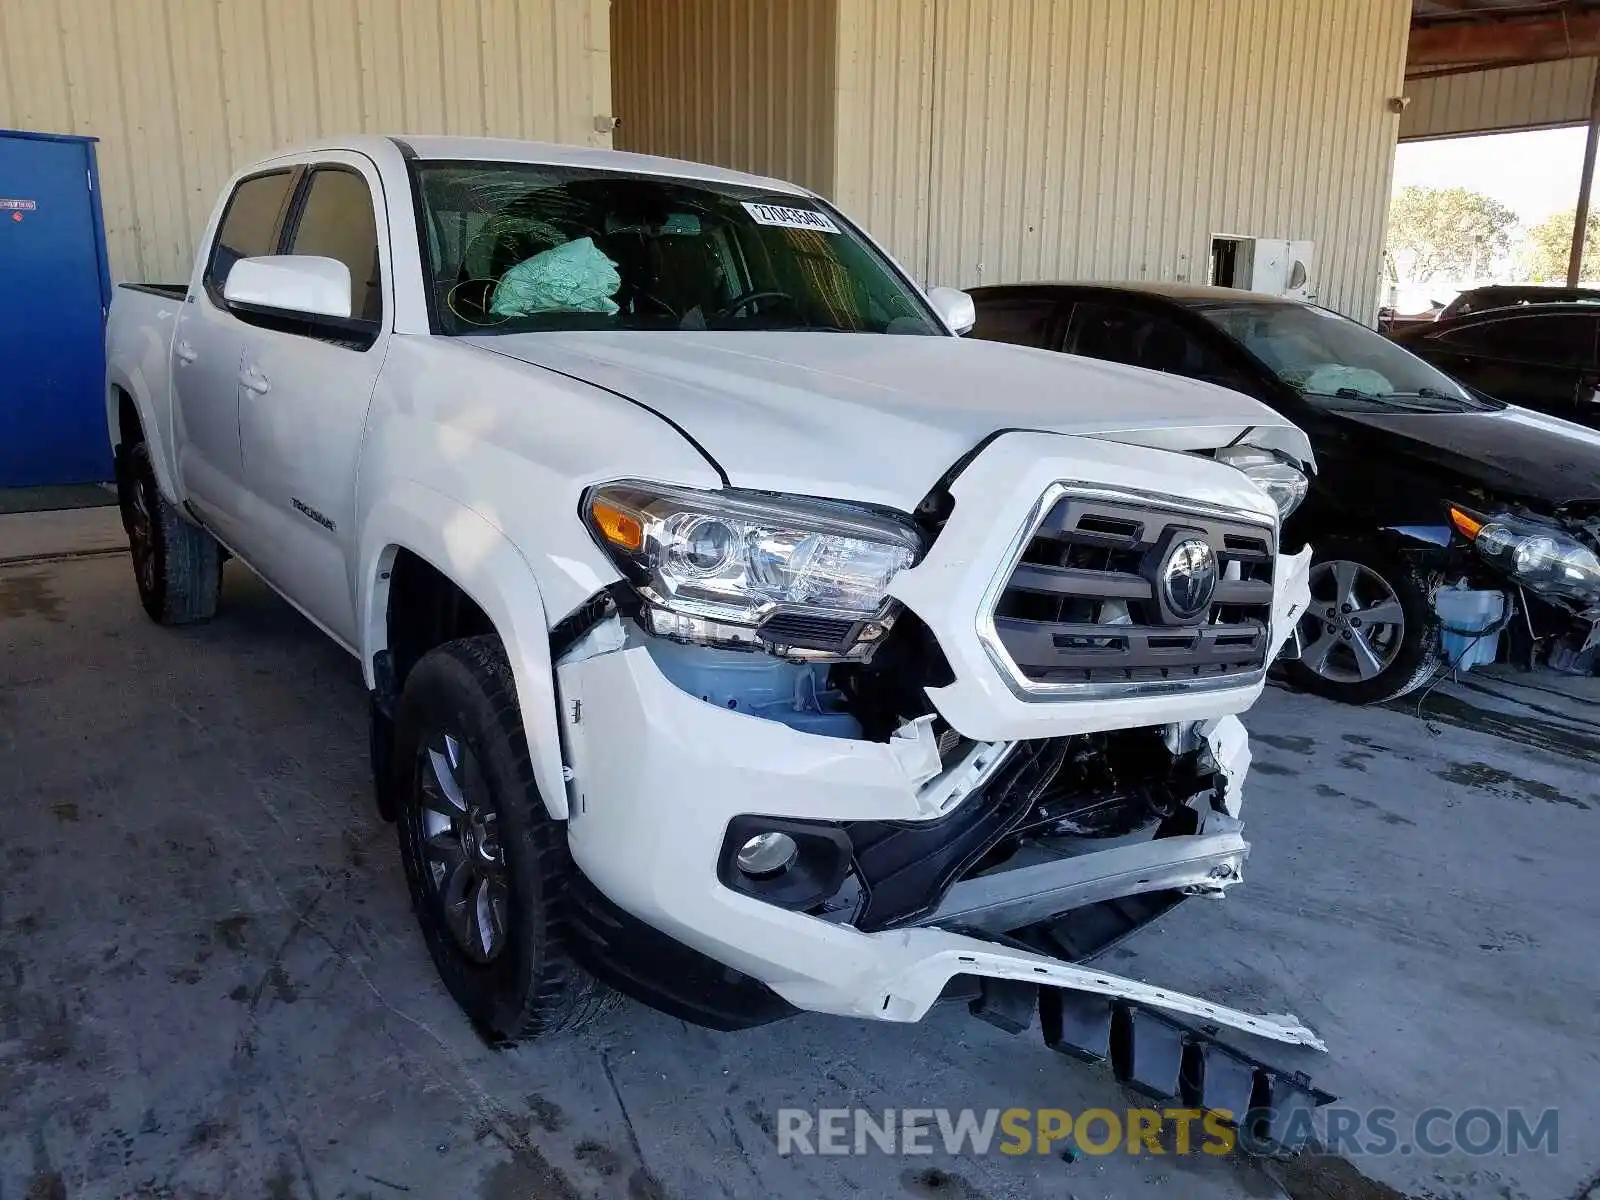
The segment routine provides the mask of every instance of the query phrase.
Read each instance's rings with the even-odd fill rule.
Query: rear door
[[[331,257],[349,268],[352,289],[351,320],[335,328],[286,320],[252,328],[241,363],[240,439],[248,491],[250,561],[269,581],[348,647],[356,644],[354,556],[356,470],[370,401],[383,358],[393,308],[388,234],[379,178],[370,161],[357,154],[331,152],[306,165],[285,223],[282,253]]]

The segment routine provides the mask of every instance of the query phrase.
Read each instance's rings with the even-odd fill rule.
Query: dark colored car
[[[1494,309],[1395,332],[1394,340],[1462,382],[1497,399],[1600,428],[1600,304],[1575,303]]]
[[[1500,308],[1571,302],[1600,302],[1600,289],[1551,285],[1521,284],[1488,285],[1463,291],[1440,310],[1436,319],[1444,320]]]
[[[1432,591],[1460,579],[1513,597],[1495,631],[1504,627],[1520,660],[1530,663],[1541,648],[1581,652],[1600,620],[1600,433],[1480,395],[1366,326],[1311,305],[1224,288],[1151,284],[1042,284],[979,288],[973,294],[979,316],[972,336],[1101,358],[1204,380],[1249,394],[1293,420],[1310,435],[1319,470],[1305,501],[1286,524],[1285,546],[1313,543],[1312,605],[1300,628],[1303,657],[1291,669],[1306,688],[1354,703],[1378,702],[1417,688],[1445,664]]]

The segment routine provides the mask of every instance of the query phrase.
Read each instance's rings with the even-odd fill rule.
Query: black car
[[[1504,285],[1487,285],[1466,290],[1460,293],[1440,310],[1436,319],[1443,320],[1501,308],[1567,302],[1600,302],[1600,289],[1532,284],[1508,284]]]
[[[1459,380],[1497,399],[1600,428],[1600,352],[1600,303],[1530,305],[1489,310],[1394,332],[1393,339]]]
[[[1043,284],[976,288],[977,323],[972,336],[1106,359],[1208,381],[1252,395],[1304,428],[1319,460],[1316,481],[1285,527],[1285,546],[1313,543],[1312,606],[1300,627],[1303,655],[1292,669],[1306,688],[1359,704],[1389,699],[1419,686],[1445,665],[1432,589],[1462,579],[1512,596],[1500,622],[1522,662],[1559,645],[1567,655],[1584,650],[1600,612],[1600,434],[1472,392],[1367,326],[1310,305],[1232,289],[1162,284]]]

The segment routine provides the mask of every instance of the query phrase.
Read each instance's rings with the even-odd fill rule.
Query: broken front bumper
[[[568,836],[574,858],[588,880],[619,908],[694,951],[760,981],[797,1008],[883,1020],[920,1020],[956,974],[1009,980],[1125,999],[1280,1041],[1322,1048],[1319,1038],[1293,1017],[1245,1013],[1159,987],[936,927],[946,918],[981,930],[987,913],[1065,909],[1111,895],[1191,885],[1215,893],[1236,882],[1247,847],[1225,814],[1216,814],[1220,829],[1081,856],[1046,868],[1029,868],[1029,893],[981,879],[950,889],[939,912],[920,926],[869,933],[741,894],[719,882],[718,861],[730,822],[753,812],[815,822],[930,820],[951,800],[932,747],[916,737],[880,743],[821,736],[712,706],[680,690],[662,675],[645,647],[637,645],[562,665],[560,675],[575,782]],[[1208,736],[1234,811],[1249,755],[1242,726],[1231,716],[1217,721]]]
[[[684,947],[761,983],[794,1007],[892,1021],[918,1021],[958,974],[1124,999],[1273,1039],[1321,1048],[1320,1039],[1292,1016],[1259,1016],[973,935],[1007,929],[1110,898],[1162,891],[1218,893],[1238,882],[1247,847],[1237,821],[1250,750],[1236,714],[1254,702],[1263,686],[1261,676],[1045,697],[1020,694],[982,635],[986,597],[1016,541],[995,531],[1027,530],[1040,498],[1061,478],[1159,495],[1193,496],[1212,509],[1270,514],[1270,501],[1235,470],[1204,460],[1146,448],[1015,433],[998,439],[956,480],[954,512],[922,563],[897,577],[891,592],[930,628],[949,661],[954,682],[927,691],[939,714],[964,738],[995,749],[1105,731],[1197,724],[1223,779],[1218,810],[1205,816],[1196,832],[959,881],[911,923],[869,931],[728,887],[722,877],[732,827],[755,818],[835,830],[854,821],[917,828],[986,802],[974,760],[943,764],[928,717],[904,726],[886,742],[827,736],[718,706],[681,689],[664,675],[648,647],[612,629],[557,666],[565,740],[571,769],[569,845],[582,874],[617,908]],[[1277,555],[1268,662],[1305,610],[1309,553]]]

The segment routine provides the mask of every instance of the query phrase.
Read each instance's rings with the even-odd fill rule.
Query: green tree
[[[1439,275],[1461,279],[1487,271],[1491,263],[1509,251],[1512,231],[1518,221],[1515,212],[1489,196],[1460,187],[1438,188],[1410,186],[1400,189],[1392,198],[1386,252],[1396,277],[1423,283]]]
[[[1576,214],[1573,209],[1554,214],[1529,229],[1527,237],[1526,264],[1532,281],[1559,283],[1565,281],[1569,262],[1571,241]],[[1600,214],[1593,210],[1588,214],[1584,254],[1580,277],[1588,281],[1600,277]]]

